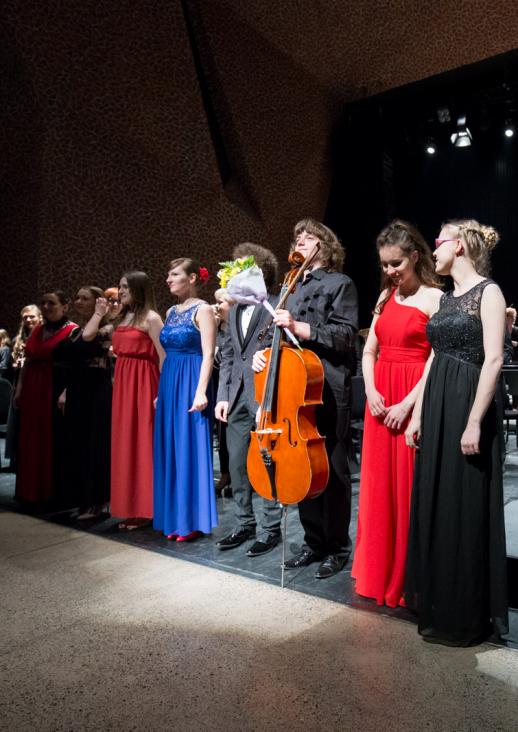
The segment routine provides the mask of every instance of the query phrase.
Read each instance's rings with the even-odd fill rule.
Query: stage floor
[[[212,534],[192,542],[179,543],[168,540],[149,526],[128,532],[117,529],[117,520],[107,517],[89,522],[76,522],[69,512],[38,514],[39,518],[84,531],[115,541],[247,577],[251,579],[276,585],[280,585],[282,548],[280,544],[271,552],[261,557],[252,558],[246,557],[246,550],[254,541],[248,542],[233,550],[219,551],[215,544],[218,539],[230,533],[235,526],[232,497],[224,497],[217,500],[219,524]],[[285,588],[305,593],[364,610],[378,613],[414,623],[412,614],[404,608],[391,608],[377,605],[375,601],[360,597],[355,593],[350,574],[352,562],[350,560],[345,569],[333,577],[320,581],[314,577],[318,563],[296,571],[285,571]],[[508,455],[504,477],[508,554],[518,557],[518,451],[512,450]],[[286,552],[287,558],[299,550],[303,542],[303,534],[296,507],[289,507],[288,514]],[[0,510],[20,511],[14,497],[14,487],[15,477],[12,473],[0,472]],[[510,609],[510,632],[502,643],[518,649],[518,610]],[[351,536],[354,545],[357,520],[359,483],[355,481],[353,485]],[[254,500],[256,515],[260,519],[260,499],[256,496]]]

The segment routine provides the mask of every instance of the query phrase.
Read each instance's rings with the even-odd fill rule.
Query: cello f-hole
[[[291,447],[296,447],[298,443],[298,441],[296,440],[292,440],[291,432],[292,434],[291,422],[288,418],[284,417],[282,421],[287,424],[288,428],[288,441]]]

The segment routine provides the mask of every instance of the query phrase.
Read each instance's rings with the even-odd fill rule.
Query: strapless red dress
[[[404,584],[415,451],[405,445],[406,421],[399,430],[388,429],[383,423],[383,418],[372,416],[367,405],[366,409],[362,457],[357,536],[352,575],[356,580],[356,593],[375,599],[378,604],[393,607],[404,603],[402,599]],[[374,375],[376,388],[385,399],[386,407],[396,404],[404,399],[421,378],[430,350],[425,331],[429,316],[417,308],[397,303],[393,293],[374,326],[379,345],[379,353]]]
[[[110,508],[112,516],[123,518],[153,518],[153,446],[154,402],[158,392],[159,370],[159,358],[153,343],[148,334],[137,328],[129,326],[120,326],[113,332],[112,345],[117,357],[114,376],[112,410],[111,467],[111,485]]]

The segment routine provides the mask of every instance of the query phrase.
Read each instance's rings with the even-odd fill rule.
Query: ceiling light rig
[[[457,131],[453,133],[450,137],[451,142],[455,147],[462,148],[471,146],[472,142],[472,136],[470,131],[467,127],[466,122],[466,116],[460,116],[457,121]]]

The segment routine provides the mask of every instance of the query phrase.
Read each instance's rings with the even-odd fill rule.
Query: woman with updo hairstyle
[[[154,405],[157,395],[160,368],[165,355],[160,342],[160,332],[163,325],[162,320],[156,311],[155,298],[151,282],[146,272],[132,271],[122,275],[119,286],[119,299],[122,309],[112,337],[113,350],[116,360],[113,386],[111,452],[111,486],[110,509],[112,516],[124,517],[118,528],[122,530],[132,530],[148,523],[153,515],[153,439]],[[106,302],[104,313],[108,310]]]
[[[377,604],[395,607],[402,603],[414,460],[414,451],[405,444],[405,430],[416,399],[430,349],[426,334],[426,327],[430,317],[437,311],[441,294],[430,249],[417,229],[406,221],[394,220],[381,231],[376,242],[381,268],[381,291],[363,352],[362,365],[367,399],[362,454],[358,527],[352,575],[356,580],[356,590],[359,594],[376,600]]]
[[[110,492],[110,454],[112,383],[109,356],[113,326],[106,321],[108,306],[101,288],[89,285],[79,288],[74,301],[74,309],[79,325],[54,350],[54,361],[57,369],[61,374],[58,404],[63,414],[63,437],[56,462],[60,467],[58,479],[62,505],[79,506],[78,520],[94,519],[98,517],[109,500]]]
[[[55,422],[59,419],[55,395],[53,360],[53,351],[61,341],[65,339],[76,326],[68,318],[68,299],[62,290],[50,290],[43,295],[41,306],[44,322],[34,328],[26,343],[25,352],[25,362],[17,382],[14,401],[20,410],[20,428],[17,465],[16,498],[21,501],[33,505],[49,501],[55,497],[54,484],[54,437],[57,427]]]
[[[191,540],[211,532],[217,522],[212,460],[212,423],[213,401],[211,377],[216,339],[216,322],[212,307],[198,296],[199,288],[208,280],[209,272],[192,258],[182,257],[171,261],[166,282],[177,303],[170,308],[159,338],[166,354],[161,375],[156,413],[154,448],[154,528],[164,533],[168,539],[179,541]]]
[[[505,301],[497,284],[489,278],[489,254],[499,239],[493,227],[483,226],[474,220],[454,220],[442,225],[434,254],[436,273],[453,277],[454,289],[442,296],[439,310],[428,323],[427,334],[433,350],[406,435],[408,445],[419,448],[416,459],[409,538],[405,599],[409,607],[417,613],[419,633],[428,641],[455,646],[467,646],[482,642],[493,634],[508,633],[505,537],[500,439],[501,422],[494,399],[502,365],[505,322]]]

